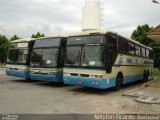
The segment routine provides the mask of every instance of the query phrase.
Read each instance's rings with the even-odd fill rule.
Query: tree
[[[160,67],[160,45],[159,45],[154,41],[151,39],[147,37],[147,33],[153,29],[153,27],[151,27],[147,24],[143,24],[145,25],[139,25],[136,30],[134,30],[131,36],[131,38],[139,42],[140,42],[140,43],[152,48],[154,51],[154,57],[155,63],[155,67]]]
[[[10,42],[4,35],[0,35],[0,63],[6,62],[5,61],[7,56],[7,52],[9,48],[10,44]]]
[[[14,36],[10,38],[10,42],[11,41],[15,40],[20,39],[17,35],[14,35]]]
[[[131,38],[147,46],[151,46],[150,45],[153,41],[153,40],[147,37],[147,33],[154,28],[152,27],[151,27],[147,24],[145,24],[141,26],[139,25],[136,30],[134,30],[131,36]]]
[[[36,38],[45,37],[45,35],[40,33],[41,32],[37,32],[37,33],[32,35],[31,38]]]

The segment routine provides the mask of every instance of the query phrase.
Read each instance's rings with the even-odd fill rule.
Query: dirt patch
[[[160,88],[160,84],[150,84],[148,85],[143,86],[146,88]]]

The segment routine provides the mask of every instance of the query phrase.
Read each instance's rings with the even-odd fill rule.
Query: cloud
[[[4,35],[4,29],[8,37],[10,37],[15,34],[21,37],[30,37],[34,33],[38,32],[38,31],[47,35],[61,34],[68,34],[73,32],[77,32],[81,30],[81,15],[83,5],[84,7],[85,0],[29,0],[1,0],[0,8],[0,33]],[[104,9],[103,14],[104,12],[104,17],[103,28],[109,29],[126,36],[129,37],[134,29],[140,24],[144,24],[147,23],[152,26],[158,25],[160,21],[160,14],[157,12],[160,11],[160,6],[152,3],[151,0],[102,0],[104,1],[102,5]]]

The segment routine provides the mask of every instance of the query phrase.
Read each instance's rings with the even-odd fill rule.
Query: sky
[[[53,35],[65,34],[69,34],[81,31],[82,27],[82,8],[85,4],[85,0],[0,0],[0,34],[3,34],[9,37],[13,36],[15,34],[21,38],[26,38],[30,37],[34,33],[41,32],[48,36]],[[139,25],[148,24],[151,26],[157,26],[160,22],[160,4],[152,3],[152,0],[101,0],[101,4],[103,9],[102,13],[103,15],[103,24],[102,28],[110,30],[118,33],[126,37],[130,37],[132,33],[137,27]]]

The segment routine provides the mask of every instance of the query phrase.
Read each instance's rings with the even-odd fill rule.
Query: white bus
[[[71,35],[68,37],[66,49],[66,56],[64,66],[64,83],[66,84],[77,85],[95,88],[101,89],[105,89],[114,87],[116,91],[119,90],[122,84],[125,84],[140,80],[147,81],[152,74],[153,64],[154,64],[153,57],[153,51],[151,48],[141,44],[138,42],[124,37],[116,33],[110,31],[102,30],[94,30],[90,31],[86,31]]]
[[[37,39],[35,42],[32,53],[31,52],[30,70],[30,75],[32,80],[46,81],[51,82],[63,82],[63,74],[64,58],[66,47],[67,37],[65,36],[55,36],[53,37],[46,37]]]
[[[30,38],[26,38],[17,40],[11,42],[11,44],[10,48],[8,52],[6,68],[6,75],[10,76],[26,78],[26,79],[30,79],[29,72],[30,56],[35,40],[36,39]]]

